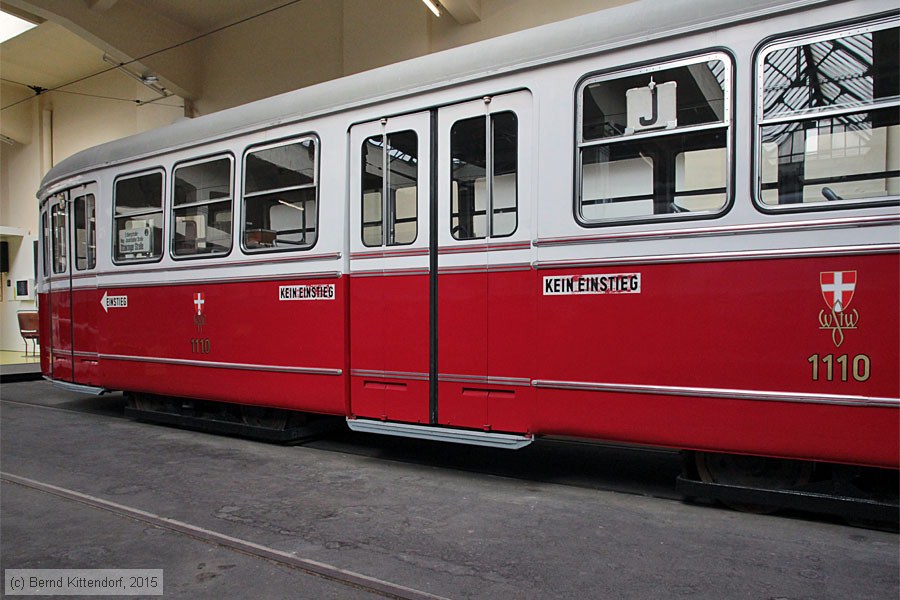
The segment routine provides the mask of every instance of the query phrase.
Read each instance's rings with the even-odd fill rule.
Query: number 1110
[[[824,367],[824,381],[833,381],[839,378],[840,381],[848,381],[848,371],[852,371],[852,376],[854,380],[861,382],[868,380],[870,376],[870,358],[864,354],[855,355],[852,359],[852,369],[848,369],[851,361],[847,354],[835,357],[832,353],[821,357],[817,354],[813,354],[807,360],[812,366],[812,381],[819,381],[822,374],[820,370],[820,362]]]

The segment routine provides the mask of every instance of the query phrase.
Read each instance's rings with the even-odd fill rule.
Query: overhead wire
[[[213,29],[177,43],[154,51],[116,65],[52,88],[46,88],[13,82],[30,88],[35,91],[35,95],[27,98],[22,99],[0,108],[0,111],[13,107],[46,93],[55,92],[71,93],[75,94],[77,92],[65,92],[62,88],[70,86],[138,62],[165,52],[171,51],[209,36],[264,16],[303,1],[304,0],[288,0],[288,1],[273,7],[220,27]]]
[[[100,95],[81,92],[76,92],[68,90],[57,89],[53,92],[90,97],[100,99],[120,101],[137,104],[148,103],[139,99],[134,99]],[[0,81],[30,88],[38,95],[44,93],[45,89],[38,86],[34,86],[11,80],[4,78],[0,78]],[[153,102],[158,106],[162,106],[178,108],[183,108],[184,104],[166,104],[158,102]],[[23,100],[28,100],[37,96],[32,96]]]

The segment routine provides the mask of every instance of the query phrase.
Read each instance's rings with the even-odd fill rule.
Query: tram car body
[[[45,377],[63,386],[99,392],[111,390],[341,416],[356,430],[519,448],[538,436],[566,436],[711,452],[897,469],[900,344],[900,93],[898,89],[898,11],[894,0],[808,1],[697,0],[690,2],[639,2],[335,80],[88,149],[55,165],[40,188],[41,250],[39,281],[41,366]]]

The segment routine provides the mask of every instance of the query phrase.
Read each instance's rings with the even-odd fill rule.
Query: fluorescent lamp
[[[36,25],[25,20],[17,17],[5,12],[0,11],[0,43],[4,42],[19,35],[36,26]]]
[[[300,207],[293,204],[280,199],[276,201],[281,204],[290,208],[292,208],[299,211],[305,211],[304,207]]]
[[[439,3],[435,0],[422,0],[423,2],[437,18],[441,16]]]

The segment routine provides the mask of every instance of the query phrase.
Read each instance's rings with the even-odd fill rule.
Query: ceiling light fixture
[[[437,0],[422,0],[423,2],[437,18],[441,16],[440,5]]]
[[[123,63],[104,53],[102,60],[113,66],[124,74],[141,83],[152,90],[160,96],[151,100],[141,101],[135,101],[140,106],[170,97],[174,94],[160,84],[158,76],[151,73],[140,75],[132,72],[124,67]]]

